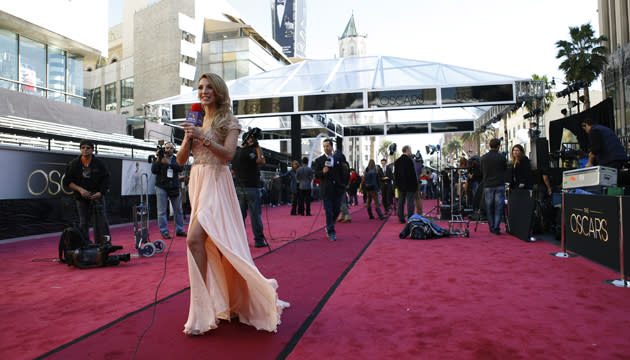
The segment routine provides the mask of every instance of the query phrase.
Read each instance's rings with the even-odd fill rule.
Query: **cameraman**
[[[89,224],[91,216],[94,226],[94,242],[100,245],[106,243],[105,237],[110,235],[106,211],[106,207],[104,195],[108,190],[110,173],[104,163],[99,159],[93,156],[94,144],[91,140],[80,140],[80,149],[81,155],[71,161],[67,166],[66,171],[66,175],[63,181],[64,185],[73,190],[79,219],[79,227],[85,240],[89,240]]]
[[[156,194],[158,224],[163,239],[171,239],[168,229],[168,221],[167,217],[168,211],[168,200],[170,199],[174,214],[175,227],[176,227],[175,235],[185,237],[184,225],[182,207],[180,196],[180,183],[178,174],[183,171],[183,167],[177,164],[176,158],[174,155],[174,145],[170,142],[166,142],[163,147],[159,146],[156,154],[157,158],[152,164],[151,170],[153,174],[156,174],[155,190]]]
[[[263,233],[263,226],[261,216],[261,178],[260,167],[266,164],[262,151],[258,143],[258,139],[261,136],[260,129],[254,128],[243,135],[242,144],[236,151],[232,163],[232,170],[235,180],[236,190],[243,219],[245,221],[248,208],[250,213],[250,220],[254,236],[254,245],[256,248],[268,246]]]

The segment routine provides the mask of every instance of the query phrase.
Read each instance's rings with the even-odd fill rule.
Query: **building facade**
[[[88,2],[46,2],[27,0],[21,1],[4,2],[0,14],[0,87],[54,100],[82,106],[85,100],[83,71],[85,62],[95,62],[106,48],[107,16],[96,19],[91,14],[98,12],[107,13],[107,0],[99,0]]]
[[[279,45],[265,39],[238,17],[237,13],[225,1],[177,0],[124,0],[123,22],[109,29],[109,46],[107,62],[88,64],[85,80],[90,107],[106,111],[116,112],[128,116],[128,123],[134,127],[139,126],[148,118],[169,121],[173,115],[152,109],[147,104],[154,101],[192,92],[196,87],[196,80],[202,72],[215,72],[228,81],[289,64],[289,59],[282,54]]]
[[[598,7],[600,30],[600,34],[608,37],[609,41],[605,44],[610,50],[608,62],[603,75],[603,85],[604,97],[612,97],[614,106],[615,130],[618,136],[626,138],[625,144],[630,136],[630,29],[629,25],[630,9],[629,1],[622,1],[598,0]]]

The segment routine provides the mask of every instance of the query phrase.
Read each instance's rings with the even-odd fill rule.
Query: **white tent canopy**
[[[278,117],[309,115],[300,119],[312,119],[322,127],[341,136],[352,136],[414,133],[474,131],[474,122],[492,106],[515,104],[522,84],[530,80],[438,63],[385,56],[370,56],[320,60],[307,60],[291,65],[235,80],[228,84],[235,114],[239,119],[266,117],[254,122],[265,131],[265,126],[260,124],[269,123],[276,132],[281,130],[281,124],[287,125],[292,122],[277,120]],[[151,104],[170,104],[188,109],[197,99],[196,92],[164,99]],[[174,121],[185,111],[173,109]]]

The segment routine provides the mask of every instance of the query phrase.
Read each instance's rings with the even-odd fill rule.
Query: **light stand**
[[[441,206],[440,200],[441,196],[442,185],[440,185],[441,181],[438,179],[441,177],[441,173],[440,169],[441,159],[440,155],[441,153],[440,146],[435,147],[432,145],[426,147],[427,155],[430,155],[437,152],[438,163],[437,166],[438,186],[436,186],[436,194],[434,194],[436,197],[436,205],[430,210],[421,215],[424,217],[428,217],[431,213],[435,212],[436,218],[439,218]],[[439,192],[438,190],[439,185]]]

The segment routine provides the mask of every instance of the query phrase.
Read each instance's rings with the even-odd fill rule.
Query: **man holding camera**
[[[85,240],[89,240],[89,223],[91,217],[94,225],[94,243],[101,245],[107,243],[105,237],[110,235],[106,212],[106,208],[104,194],[109,190],[109,180],[110,174],[104,163],[93,155],[94,147],[94,143],[90,140],[80,140],[80,149],[81,155],[73,160],[67,165],[65,177],[63,181],[65,186],[73,190],[79,219],[79,227]]]
[[[168,142],[162,147],[158,147],[156,160],[152,162],[151,172],[156,175],[155,190],[156,196],[158,224],[161,234],[164,239],[171,239],[168,229],[168,221],[167,217],[168,211],[168,201],[170,199],[174,214],[175,227],[176,227],[175,235],[185,237],[183,214],[180,196],[180,183],[178,174],[183,171],[183,167],[179,166],[174,155],[175,148],[172,143]]]
[[[249,208],[250,220],[254,236],[254,246],[257,248],[268,246],[263,233],[263,226],[261,216],[261,178],[260,167],[265,165],[265,160],[258,142],[260,135],[260,129],[254,128],[243,135],[242,145],[237,149],[232,162],[232,170],[235,180],[236,190],[242,216],[244,222],[247,216],[247,211]]]

